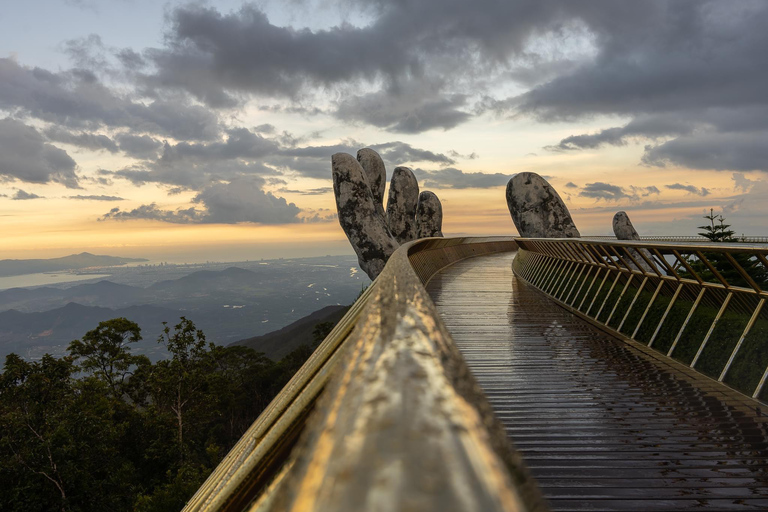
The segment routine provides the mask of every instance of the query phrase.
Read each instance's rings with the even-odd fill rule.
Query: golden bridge
[[[244,436],[186,506],[187,511],[554,511],[768,510],[768,338],[767,288],[754,269],[768,270],[768,246],[755,243],[702,243],[701,239],[663,239],[628,241],[596,238],[543,239],[497,238],[427,238],[400,246],[376,280]]]

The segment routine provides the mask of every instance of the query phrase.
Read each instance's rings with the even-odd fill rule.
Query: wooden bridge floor
[[[768,424],[767,411],[754,410],[756,403],[647,349],[613,338],[556,305],[546,296],[514,277],[510,268],[514,252],[465,260],[443,270],[430,281],[427,287],[452,335],[505,426],[512,441],[522,453],[554,510],[645,511],[668,510],[768,510]]]

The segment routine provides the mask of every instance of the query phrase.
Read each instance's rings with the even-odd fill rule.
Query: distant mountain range
[[[161,358],[163,350],[157,343],[157,339],[161,332],[163,321],[173,322],[178,320],[178,312],[155,306],[132,306],[128,308],[115,310],[101,307],[85,306],[73,302],[62,307],[43,312],[24,313],[14,310],[0,312],[0,345],[5,353],[14,352],[26,358],[35,359],[47,353],[62,355],[70,341],[80,338],[86,332],[95,328],[99,322],[118,317],[125,317],[143,326],[142,333],[144,340],[137,351],[149,355],[156,353]]]
[[[59,356],[64,354],[69,343],[95,328],[100,321],[123,316],[138,323],[142,330],[143,341],[132,347],[133,353],[142,353],[155,360],[165,357],[162,346],[156,342],[165,322],[172,326],[184,315],[204,331],[209,341],[224,345],[252,336],[259,336],[294,322],[280,332],[291,339],[285,343],[269,336],[253,347],[277,360],[300,344],[312,342],[312,332],[316,324],[327,320],[321,318],[326,314],[340,311],[358,295],[362,280],[345,264],[332,265],[300,261],[291,262],[253,263],[252,270],[235,267],[218,270],[200,270],[176,279],[157,281],[146,287],[133,286],[104,280],[67,287],[14,288],[0,291],[0,366],[6,354],[14,352],[28,359],[37,359],[47,352]],[[127,270],[140,277],[150,270],[138,268]],[[304,317],[320,309],[320,317],[310,315],[303,324]]]
[[[93,267],[115,266],[133,262],[143,262],[148,260],[140,258],[128,258],[100,255],[95,255],[85,252],[78,254],[64,257],[48,259],[32,259],[20,260],[10,259],[0,260],[0,277],[5,277],[36,273],[51,272],[66,270],[75,270]]]
[[[279,360],[295,349],[304,344],[311,346],[314,340],[313,335],[314,329],[317,324],[325,322],[331,322],[336,324],[346,313],[351,306],[327,306],[304,317],[281,329],[262,335],[235,342],[229,345],[240,345],[252,348],[258,352],[263,352],[272,360]]]

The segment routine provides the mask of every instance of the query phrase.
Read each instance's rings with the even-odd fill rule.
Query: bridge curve
[[[389,259],[383,271],[229,453],[185,507],[187,512],[378,511],[535,512],[549,510],[765,510],[768,506],[766,422],[763,411],[768,389],[768,307],[768,246],[669,242],[490,237],[486,238],[427,238],[402,245]]]
[[[462,260],[437,272],[425,285],[452,337],[508,433],[509,438],[522,455],[553,510],[768,510],[768,421],[760,403],[632,340],[619,340],[561,308],[548,297],[512,273],[513,251]]]

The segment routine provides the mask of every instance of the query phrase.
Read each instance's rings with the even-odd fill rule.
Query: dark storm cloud
[[[194,197],[193,203],[203,205],[202,209],[194,208],[171,210],[163,210],[155,204],[143,205],[135,209],[124,211],[116,207],[99,219],[101,220],[123,220],[144,219],[175,223],[220,223],[231,224],[244,222],[266,224],[284,224],[302,222],[298,214],[302,211],[296,205],[263,190],[264,180],[257,177],[237,178],[229,183],[214,183],[207,186]]]
[[[606,145],[624,145],[634,139],[670,139],[662,144],[648,146],[642,160],[647,165],[662,166],[670,164],[699,169],[735,170],[766,170],[766,138],[768,134],[768,67],[759,65],[768,51],[768,3],[760,1],[725,2],[709,1],[658,1],[632,4],[616,1],[605,14],[603,24],[597,23],[587,14],[590,4],[583,4],[582,18],[594,33],[597,52],[595,58],[519,96],[487,104],[490,108],[510,113],[530,115],[541,121],[574,120],[592,117],[597,114],[630,116],[630,123],[591,134],[572,135],[547,148],[560,150],[591,149]],[[630,25],[620,22],[627,18],[617,11],[639,9],[641,5],[644,12],[636,12],[636,21]],[[616,21],[613,28],[606,23]]]
[[[753,170],[768,171],[768,130],[764,131],[743,133],[699,133],[674,139],[657,146],[648,146],[642,159],[645,164],[663,167],[668,164],[684,166],[696,169],[747,171]]]
[[[436,128],[447,130],[453,128],[469,119],[471,114],[461,109],[467,107],[467,97],[463,95],[453,95],[449,97],[438,97],[434,88],[425,88],[421,93],[411,94],[394,93],[387,90],[349,98],[339,103],[336,114],[341,120],[360,121],[392,132],[405,133],[419,133]]]
[[[78,179],[75,172],[76,162],[63,150],[46,142],[40,133],[36,129],[11,118],[0,120],[0,180],[17,180],[30,183],[43,183],[56,182],[64,185],[69,188],[79,188]]]
[[[235,128],[227,131],[225,140],[220,142],[202,143],[195,143],[181,142],[175,145],[165,144],[163,150],[163,154],[161,158],[164,162],[170,162],[187,159],[214,161],[237,159],[258,159],[277,152],[279,147],[275,141],[267,139],[244,128]]]
[[[709,195],[710,193],[708,189],[703,187],[699,188],[692,185],[685,185],[678,183],[665,185],[665,188],[673,190],[682,190],[692,194],[699,195],[703,197]]]
[[[133,135],[129,133],[115,135],[115,139],[119,145],[119,148],[128,156],[141,159],[145,159],[156,158],[160,149],[164,144],[159,140],[147,135]]]
[[[124,128],[187,140],[212,140],[220,133],[217,115],[208,109],[176,99],[167,100],[157,99],[147,105],[123,97],[102,83],[89,71],[77,70],[55,73],[39,68],[30,68],[22,66],[12,59],[0,58],[0,108],[21,115],[25,115],[70,128],[91,130],[101,127]]]
[[[582,15],[597,36],[598,53],[593,61],[536,88],[517,98],[519,110],[532,113],[542,119],[565,119],[598,113],[617,114],[660,113],[710,107],[727,107],[751,104],[765,104],[764,90],[768,82],[768,69],[754,65],[761,60],[768,43],[768,34],[763,28],[768,20],[768,6],[759,0],[730,3],[714,1],[681,0],[635,3],[615,2],[605,11],[601,24],[589,15],[594,3],[585,4]],[[627,16],[630,12],[638,17],[630,24]]]
[[[52,141],[73,145],[85,149],[94,151],[105,150],[111,153],[117,153],[118,147],[114,140],[105,135],[85,132],[75,133],[57,126],[51,126],[43,132],[48,139]]]
[[[544,2],[525,0],[514,2],[478,1],[471,4],[458,0],[433,0],[422,2],[338,2],[340,8],[361,11],[373,16],[372,22],[362,27],[342,23],[324,30],[296,29],[274,25],[256,5],[245,5],[240,11],[224,14],[212,8],[189,4],[170,11],[166,47],[147,50],[143,56],[154,64],[155,72],[138,75],[147,88],[185,90],[212,107],[233,107],[250,94],[295,98],[310,89],[364,83],[380,86],[380,90],[359,96],[351,96],[339,103],[337,113],[342,119],[361,121],[395,132],[416,133],[434,128],[449,129],[468,119],[466,90],[475,93],[475,77],[508,67],[510,57],[521,54],[529,37],[553,29],[559,31],[572,22],[575,10],[564,0]],[[469,85],[454,86],[468,78]]]
[[[422,189],[444,189],[489,188],[498,187],[506,184],[510,177],[508,174],[499,173],[465,172],[458,169],[449,167],[441,170],[432,170],[414,169],[414,173],[418,180]]]
[[[18,189],[15,195],[10,199],[15,200],[25,200],[38,199],[43,197],[33,193],[29,193],[23,190]]]

